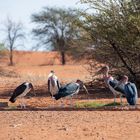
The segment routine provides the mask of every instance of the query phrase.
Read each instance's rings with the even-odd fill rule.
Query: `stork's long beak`
[[[100,75],[102,73],[102,69],[101,69],[96,72],[95,73],[92,77],[94,77]]]
[[[32,87],[31,89],[33,93],[34,96],[36,96],[36,94],[34,88]]]
[[[83,87],[88,95],[89,95],[89,93],[85,85],[83,83]]]
[[[103,70],[101,69],[99,70],[96,72],[95,72],[94,76],[96,76],[102,73]]]

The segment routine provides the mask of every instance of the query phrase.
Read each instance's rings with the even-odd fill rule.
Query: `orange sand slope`
[[[60,53],[53,51],[55,52],[45,52],[29,51],[14,51],[13,54],[13,61],[15,65],[21,65],[19,66],[24,65],[22,66],[29,65],[33,65],[31,66],[36,65],[40,66],[49,65],[59,65],[61,64],[61,60]],[[70,56],[66,55],[66,63],[69,64],[75,64],[75,63],[79,64],[83,64],[85,61],[86,60],[82,60],[78,61],[73,58]],[[9,62],[9,56],[8,52],[4,52],[5,56],[3,57],[1,57],[0,63],[3,64],[8,64]]]
[[[87,60],[82,60],[78,62],[73,60],[70,56],[66,56],[67,62],[67,64],[63,66],[61,65],[59,53],[57,52],[32,52],[18,51],[14,51],[14,58],[13,60],[15,65],[13,66],[8,66],[9,61],[7,53],[6,56],[1,58],[0,65],[1,65],[0,70],[0,95],[2,92],[2,95],[5,88],[7,92],[10,89],[14,89],[15,87],[23,82],[27,81],[28,82],[32,82],[38,89],[38,86],[46,85],[49,72],[52,70],[54,70],[59,79],[61,83],[66,83],[74,81],[78,79],[80,79],[84,81],[84,82],[89,81],[91,77],[88,72],[87,69],[88,65],[84,63]],[[49,61],[53,61],[53,63],[51,62]]]

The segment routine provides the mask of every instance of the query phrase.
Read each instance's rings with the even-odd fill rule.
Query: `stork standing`
[[[134,83],[128,82],[128,77],[125,75],[124,77],[123,75],[122,82],[124,85],[124,90],[127,101],[129,104],[130,105],[136,105],[138,100],[138,93],[136,85]]]
[[[28,94],[32,89],[34,93],[34,89],[32,84],[27,82],[25,82],[23,83],[16,88],[13,93],[10,99],[8,100],[12,103],[14,103],[15,102],[17,98],[21,99],[21,103],[20,104],[21,108],[26,108],[25,101],[24,103],[24,98],[26,95],[27,94]]]
[[[127,98],[127,102],[131,105],[135,105],[137,101],[138,96],[137,91],[136,85],[134,83],[128,82],[128,78],[127,76],[123,76],[121,80],[119,81],[115,79],[111,76],[109,76],[109,68],[108,66],[104,66],[98,73],[99,75],[99,73],[103,73],[103,78],[106,84],[107,85],[114,95],[114,104],[116,101],[116,96],[119,95],[120,95],[120,99],[122,104],[122,96],[125,96]]]
[[[105,82],[105,83],[109,89],[110,89],[114,96],[114,104],[116,101],[116,96],[119,95],[120,96],[121,104],[122,102],[122,96],[125,95],[123,88],[123,86],[120,82],[119,84],[119,81],[115,79],[111,76],[109,74],[109,67],[108,66],[104,66],[98,73],[102,73],[103,74],[103,78]]]
[[[48,90],[51,96],[53,97],[53,95],[57,93],[60,87],[60,84],[58,79],[53,70],[52,70],[48,76]]]
[[[61,98],[67,97],[71,97],[71,101],[70,99],[71,103],[70,103],[72,106],[72,99],[73,95],[78,94],[81,86],[86,90],[87,94],[89,94],[85,86],[81,80],[77,80],[76,82],[72,82],[60,88],[57,94],[53,95],[53,98],[56,100],[63,99]]]

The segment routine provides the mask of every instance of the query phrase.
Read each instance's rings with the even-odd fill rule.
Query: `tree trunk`
[[[9,58],[10,60],[10,64],[8,65],[13,66],[13,51],[14,50],[10,49],[10,54]]]
[[[65,53],[63,50],[61,53],[61,61],[62,65],[65,65],[66,64]]]
[[[136,75],[133,71],[129,66],[125,60],[124,59],[124,58],[119,51],[119,50],[115,44],[116,43],[109,43],[111,44],[113,48],[116,52],[119,57],[124,65],[133,77],[136,82]]]

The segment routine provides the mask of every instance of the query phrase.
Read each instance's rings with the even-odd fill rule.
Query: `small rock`
[[[40,115],[40,118],[44,118],[44,115]]]

